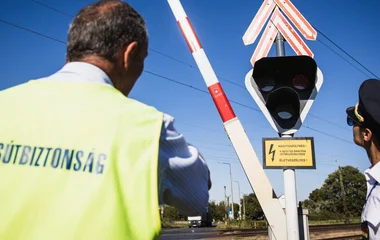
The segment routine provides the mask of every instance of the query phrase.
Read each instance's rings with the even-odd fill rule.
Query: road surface
[[[161,235],[157,240],[184,239],[210,239],[214,240],[241,239],[255,239],[259,240],[268,239],[268,229],[246,229],[226,230],[218,229],[215,227],[211,228],[185,228],[167,229],[163,229]],[[345,237],[351,237],[346,239],[362,239],[357,236],[360,236],[360,224],[348,224],[346,225],[330,225],[310,226],[310,239],[336,239],[339,235],[340,239],[345,239]]]

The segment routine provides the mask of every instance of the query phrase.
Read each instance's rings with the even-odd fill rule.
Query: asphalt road
[[[230,239],[233,237],[245,237],[261,235],[267,235],[268,230],[256,229],[234,230],[223,230],[217,229],[214,227],[209,228],[190,228],[168,229],[163,229],[161,235],[158,239],[160,240],[175,239],[211,239],[215,240],[220,239]]]
[[[158,239],[160,240],[179,239],[201,239],[224,240],[236,238],[240,238],[244,239],[244,237],[251,239],[254,237],[260,239],[267,239],[268,233],[268,229],[245,229],[225,230],[217,229],[214,227],[209,228],[187,228],[167,229],[163,229],[161,235]],[[310,226],[310,231],[311,239],[338,239],[330,237],[337,236],[343,236],[342,232],[343,233],[356,236],[360,229],[360,224],[337,224],[335,225],[328,225]],[[356,238],[347,238],[350,239],[358,239]]]

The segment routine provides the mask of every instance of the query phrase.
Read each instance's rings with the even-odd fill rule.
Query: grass
[[[324,225],[341,224],[345,224],[344,219],[339,219],[337,220],[325,220],[313,221],[309,220],[309,225]],[[349,219],[351,224],[357,223],[359,223],[361,222],[361,218],[359,217],[353,217]]]
[[[223,224],[218,224],[217,227],[219,229],[243,229],[262,228],[267,228],[267,226],[268,226],[266,221],[232,221],[228,224],[222,223]]]

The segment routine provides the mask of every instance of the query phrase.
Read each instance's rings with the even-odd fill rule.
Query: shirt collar
[[[79,82],[79,81],[83,82],[83,81],[96,83],[105,84],[113,86],[113,84],[111,80],[105,72],[98,67],[94,65],[88,63],[82,62],[70,62],[63,66],[64,67],[51,77],[68,81],[74,81]]]
[[[369,168],[365,171],[366,177],[367,178],[372,179],[370,180],[378,181],[376,182],[380,183],[380,162],[379,162],[373,166]]]

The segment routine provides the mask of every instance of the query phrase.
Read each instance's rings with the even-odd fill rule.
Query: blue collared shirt
[[[187,143],[183,135],[177,132],[174,126],[174,117],[164,113],[163,122],[160,139],[159,148],[158,171],[158,185],[159,205],[167,204],[175,207],[183,214],[188,216],[197,215],[203,211],[207,206],[209,198],[208,187],[208,167],[196,148]],[[82,62],[72,62],[67,64],[60,70],[56,73],[48,77],[39,79],[43,81],[62,81],[81,82],[85,81],[97,84],[105,84],[113,88],[112,82],[105,72],[93,65]]]

